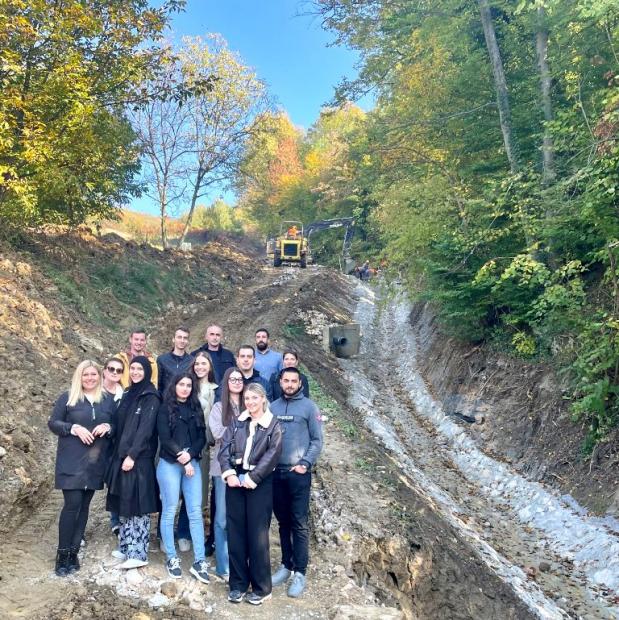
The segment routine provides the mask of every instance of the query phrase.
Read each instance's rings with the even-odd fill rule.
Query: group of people
[[[191,353],[187,351],[190,333],[184,326],[175,330],[171,350],[155,358],[147,349],[147,334],[142,328],[130,333],[128,349],[108,358],[102,368],[93,360],[83,360],[74,371],[69,389],[57,399],[47,425],[58,437],[55,486],[63,491],[64,503],[59,520],[59,539],[54,572],[62,577],[80,570],[79,556],[94,492],[107,487],[106,508],[110,513],[110,528],[118,537],[118,546],[113,552],[123,570],[148,565],[152,515],[158,512],[157,534],[170,578],[182,578],[181,559],[176,551],[194,551],[189,573],[204,584],[210,582],[206,557],[215,551],[215,576],[229,583],[228,601],[258,605],[271,596],[272,586],[288,583],[288,596],[297,597],[304,593],[309,543],[309,505],[312,471],[322,448],[322,425],[319,409],[309,397],[309,381],[298,369],[299,359],[296,351],[277,352],[270,348],[269,331],[261,328],[255,332],[255,345],[241,345],[235,354],[222,346],[223,328],[214,324],[206,329],[205,344]],[[272,575],[268,532],[273,512],[278,522],[282,557],[280,567]],[[209,513],[209,530],[206,536],[203,515]]]

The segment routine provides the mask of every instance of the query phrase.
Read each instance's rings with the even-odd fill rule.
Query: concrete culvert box
[[[323,331],[323,345],[326,350],[333,353],[340,358],[348,358],[359,354],[360,346],[360,326],[357,322],[345,325],[326,326]]]

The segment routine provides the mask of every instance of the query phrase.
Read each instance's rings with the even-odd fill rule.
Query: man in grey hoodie
[[[304,591],[309,547],[309,506],[311,483],[311,471],[322,449],[322,423],[319,409],[313,401],[303,395],[300,373],[297,368],[284,368],[280,374],[280,385],[284,394],[270,405],[273,415],[277,417],[282,428],[282,453],[273,478],[273,509],[279,524],[279,532],[282,555],[282,563],[279,569],[272,577],[273,586],[285,583],[292,577],[287,595],[297,599]]]

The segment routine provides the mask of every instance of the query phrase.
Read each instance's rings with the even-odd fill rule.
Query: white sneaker
[[[148,562],[133,558],[128,558],[123,563],[118,566],[118,568],[126,570],[142,567],[148,565]]]
[[[126,555],[121,552],[119,548],[115,549],[111,552],[112,557],[122,560],[126,560]]]
[[[178,546],[180,551],[183,552],[187,552],[191,550],[191,541],[187,539],[183,538],[179,538],[178,541]]]

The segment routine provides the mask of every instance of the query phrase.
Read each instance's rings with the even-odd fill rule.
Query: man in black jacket
[[[175,376],[189,369],[193,362],[193,356],[186,351],[189,339],[189,330],[185,327],[180,327],[175,330],[173,340],[173,350],[157,357],[158,377],[158,388],[161,395],[163,396],[166,388]]]
[[[221,343],[223,338],[223,331],[221,326],[214,324],[207,327],[205,334],[205,344],[192,352],[193,357],[200,351],[204,351],[208,353],[212,360],[216,383],[220,384],[226,370],[235,366],[234,354],[229,350],[224,348]]]
[[[251,383],[258,383],[263,387],[268,397],[269,391],[269,384],[254,367],[255,359],[255,348],[251,345],[241,345],[237,352],[236,364],[243,376],[243,380],[245,386]]]

